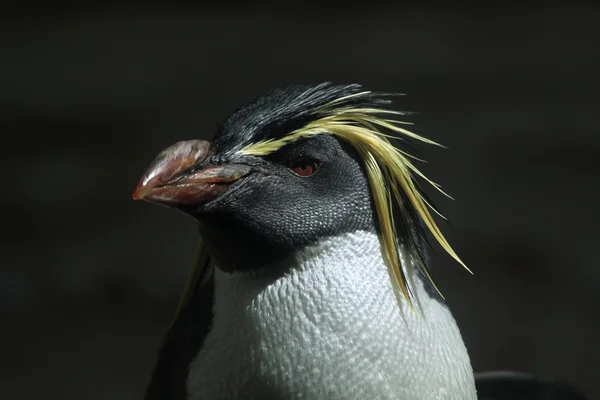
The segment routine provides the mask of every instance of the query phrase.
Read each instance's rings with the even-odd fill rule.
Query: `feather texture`
[[[405,301],[399,308],[390,272],[379,254],[382,243],[375,232],[358,231],[334,237],[323,238],[317,243],[297,252],[283,274],[253,276],[225,273],[215,268],[215,300],[213,325],[197,357],[191,364],[187,383],[189,399],[386,399],[421,400],[425,399],[476,400],[472,368],[457,325],[448,307],[428,295],[421,275],[411,266],[412,258],[402,247],[399,255],[411,290],[416,296],[415,308],[419,312],[413,313]]]

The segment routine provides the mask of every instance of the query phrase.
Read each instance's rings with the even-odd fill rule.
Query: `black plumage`
[[[359,84],[341,85],[334,85],[330,83],[323,83],[315,85],[292,85],[282,88],[276,88],[262,96],[254,99],[234,112],[224,123],[219,126],[212,140],[215,144],[219,153],[230,153],[240,149],[246,145],[265,140],[279,138],[321,117],[314,112],[324,105],[334,100],[357,94],[366,90]],[[352,107],[373,107],[384,108],[391,103],[387,97],[393,95],[385,93],[370,93],[366,95],[347,99],[342,105]]]

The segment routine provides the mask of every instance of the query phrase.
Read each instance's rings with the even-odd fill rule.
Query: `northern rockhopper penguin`
[[[438,144],[406,129],[407,123],[398,120],[404,113],[392,109],[393,94],[371,92],[358,85],[323,84],[308,86],[293,86],[273,91],[236,111],[216,132],[210,142],[195,140],[176,143],[159,154],[136,186],[132,197],[178,209],[198,220],[201,239],[197,259],[175,317],[160,353],[146,395],[146,399],[416,399],[477,399],[475,381],[469,357],[455,320],[428,273],[428,235],[440,244],[448,254],[462,264],[436,224],[433,214],[437,212],[422,190],[422,182],[438,187],[416,168],[411,143]]]
[[[458,259],[442,235],[430,212],[430,205],[414,176],[427,180],[417,169],[406,148],[394,147],[390,140],[393,136],[408,141],[434,142],[407,131],[404,123],[395,120],[403,113],[391,109],[391,95],[366,91],[358,85],[295,86],[276,90],[236,111],[216,132],[211,142],[195,140],[177,143],[161,152],[139,182],[132,196],[178,209],[198,219],[202,244],[200,253],[177,315],[163,346],[147,394],[147,399],[462,399],[476,399],[473,371],[456,322],[428,277],[425,231],[429,230],[451,255]]]

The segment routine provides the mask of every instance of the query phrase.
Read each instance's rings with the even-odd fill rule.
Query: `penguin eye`
[[[295,174],[299,176],[306,177],[313,175],[317,170],[320,164],[316,161],[311,159],[304,158],[299,160],[295,162],[289,167]]]

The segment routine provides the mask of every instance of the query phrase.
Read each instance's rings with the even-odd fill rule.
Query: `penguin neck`
[[[475,399],[473,376],[468,356],[455,322],[447,307],[429,296],[416,272],[405,266],[410,288],[416,299],[416,313],[395,294],[389,272],[381,257],[380,243],[376,233],[359,231],[325,239],[296,253],[285,273],[277,277],[228,274],[216,269],[215,274],[215,301],[213,327],[195,361],[191,363],[188,379],[189,398],[234,398],[243,394],[247,398],[258,397],[356,399],[371,395],[381,398],[419,399],[424,398]]]
[[[383,261],[379,237],[375,232],[357,231],[323,239],[297,252],[283,261],[249,273],[224,272],[217,268],[215,276],[217,308],[244,307],[270,301],[281,303],[297,301],[299,296],[305,299],[297,306],[306,306],[310,304],[331,317],[336,316],[326,312],[331,305],[330,300],[338,298],[353,299],[355,310],[367,307],[359,298],[376,296],[381,299],[390,299],[392,294],[396,300],[393,309],[397,314],[418,313],[423,301],[441,301],[440,295],[434,294],[422,275],[415,266],[412,257],[401,248],[399,252],[403,271],[406,277],[409,290],[413,294],[417,309],[412,310],[394,282],[393,273]],[[297,311],[309,311],[302,308]]]

